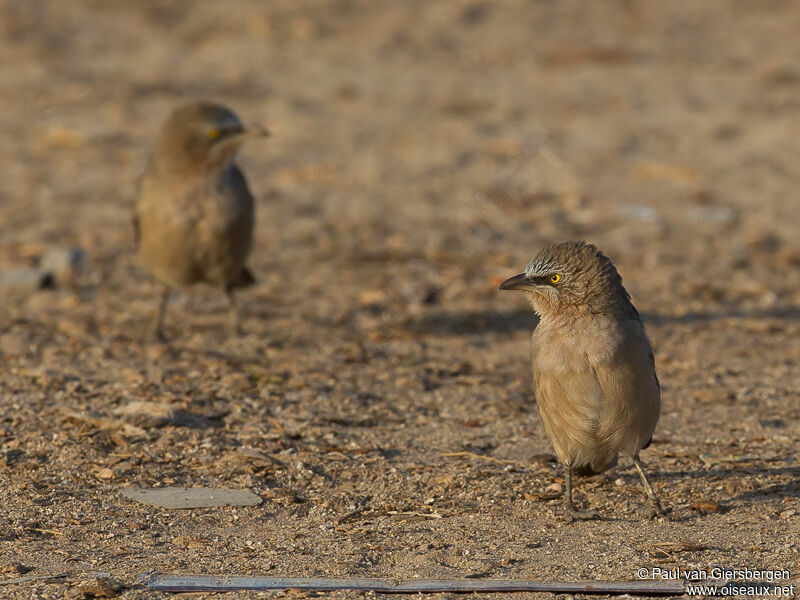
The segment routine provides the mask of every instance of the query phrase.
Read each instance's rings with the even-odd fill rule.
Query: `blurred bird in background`
[[[246,139],[270,135],[265,128],[246,128],[234,112],[221,105],[205,102],[194,102],[175,109],[163,124],[141,181],[134,219],[134,225],[139,256],[144,266],[164,287],[158,306],[154,324],[155,334],[161,341],[165,340],[164,319],[168,300],[173,289],[203,282],[223,289],[228,297],[233,330],[239,332],[239,317],[234,294],[235,289],[251,285],[255,281],[246,264],[252,245],[254,222],[254,201],[243,173],[235,163],[236,152]]]

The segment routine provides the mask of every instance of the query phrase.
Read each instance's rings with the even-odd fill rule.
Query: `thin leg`
[[[154,323],[154,336],[161,342],[166,342],[166,337],[164,333],[164,323],[166,310],[168,301],[171,294],[171,289],[167,286],[165,286],[162,291],[158,304],[157,311]]]
[[[637,452],[633,457],[633,461],[641,479],[651,507],[651,517],[664,514],[663,510],[653,488],[648,480],[643,466]]]
[[[230,325],[232,330],[235,335],[241,335],[241,323],[240,316],[233,288],[226,288],[225,292],[229,303],[229,311]]]
[[[572,465],[565,465],[565,492],[564,497],[565,509],[570,511],[574,511],[574,508],[572,494]]]
[[[565,464],[565,490],[564,495],[565,517],[568,522],[576,520],[592,520],[597,519],[599,515],[595,512],[591,511],[580,511],[576,510],[573,503],[572,490],[572,479],[573,469],[572,465]]]

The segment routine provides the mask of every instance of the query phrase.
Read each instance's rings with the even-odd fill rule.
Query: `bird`
[[[154,334],[161,341],[165,341],[164,320],[168,301],[173,289],[202,282],[223,289],[228,298],[231,324],[234,331],[239,332],[239,315],[234,294],[235,289],[255,284],[255,278],[246,263],[252,247],[254,222],[254,200],[244,175],[235,162],[236,153],[246,139],[270,135],[262,126],[246,127],[229,107],[206,101],[197,101],[178,106],[169,114],[158,133],[146,167],[140,179],[134,217],[134,232],[141,263],[163,287],[154,321]]]
[[[499,290],[521,290],[527,292],[534,311],[540,319],[532,334],[531,358],[536,400],[542,424],[565,471],[564,514],[567,520],[598,518],[597,512],[575,510],[572,494],[572,474],[602,473],[616,464],[620,456],[631,458],[639,474],[649,505],[648,517],[665,514],[639,457],[639,452],[649,446],[660,415],[661,400],[653,350],[639,315],[613,262],[591,243],[569,241],[546,246],[531,259],[524,272],[502,281]]]

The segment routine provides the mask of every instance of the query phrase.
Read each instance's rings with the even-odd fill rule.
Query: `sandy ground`
[[[72,285],[19,297],[5,292],[0,310],[0,596],[12,598],[90,598],[92,575],[102,571],[127,585],[146,571],[287,575],[635,580],[637,568],[738,566],[800,570],[800,401],[800,134],[800,6],[789,1],[621,2],[344,1],[128,2],[0,1],[0,268],[24,267],[51,245],[85,247],[92,267]],[[497,293],[498,281],[519,271],[543,243],[587,238],[615,259],[654,343],[665,405],[652,447],[642,454],[670,518],[644,522],[637,474],[629,464],[577,484],[578,503],[602,513],[603,520],[567,525],[559,519],[562,475],[539,423],[529,371],[529,335],[536,322],[522,294]],[[258,201],[257,244],[250,263],[260,283],[243,294],[245,336],[230,336],[223,295],[201,286],[177,296],[169,306],[167,346],[146,338],[158,289],[136,263],[130,221],[135,185],[158,125],[174,105],[189,98],[212,98],[273,129],[273,139],[246,147],[240,158]],[[174,511],[141,505],[119,495],[131,486],[203,485],[249,489],[264,498],[261,506]],[[62,579],[4,586],[7,580],[60,574]],[[122,588],[125,599],[162,597],[142,589]]]

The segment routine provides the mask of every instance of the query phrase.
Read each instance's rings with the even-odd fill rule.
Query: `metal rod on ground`
[[[154,573],[142,575],[139,581],[151,590],[169,592],[217,592],[255,590],[260,591],[295,589],[309,591],[370,591],[384,593],[448,592],[452,593],[493,592],[532,592],[616,594],[665,595],[682,595],[685,591],[684,583],[680,581],[578,582],[543,582],[528,580],[432,579],[398,580],[363,578],[339,578],[263,577],[196,575],[177,576]]]

